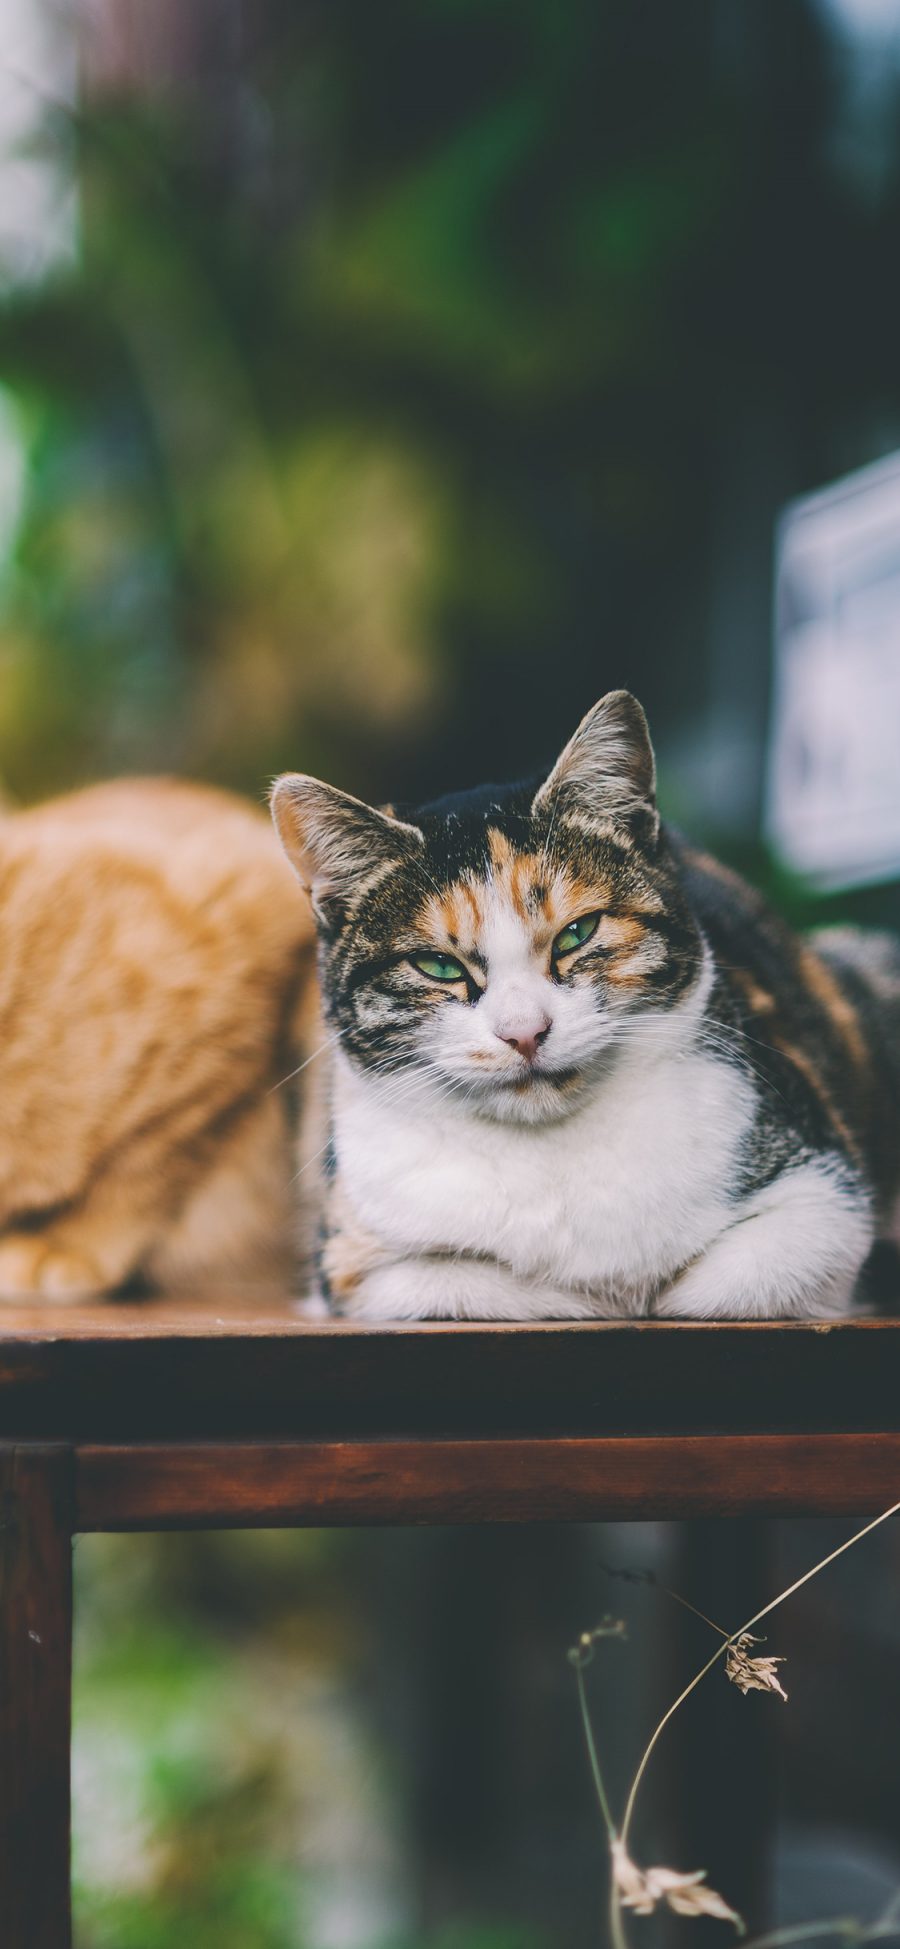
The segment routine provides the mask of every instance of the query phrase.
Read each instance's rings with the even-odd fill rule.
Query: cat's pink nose
[[[497,1032],[499,1038],[530,1062],[535,1061],[540,1044],[545,1040],[551,1026],[550,1018],[544,1015],[529,1021],[499,1028]]]

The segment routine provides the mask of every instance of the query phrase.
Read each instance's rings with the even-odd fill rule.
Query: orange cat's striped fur
[[[265,815],[222,792],[170,780],[102,784],[0,822],[0,1297],[46,1295],[57,1299],[113,1290],[136,1276],[179,1286],[230,1274],[282,1275],[292,1263],[291,1168],[286,1091],[273,1088],[296,1066],[295,1024],[307,991],[312,925]]]

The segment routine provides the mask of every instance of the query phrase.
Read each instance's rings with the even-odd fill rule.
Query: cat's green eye
[[[466,972],[460,963],[451,956],[438,952],[418,954],[410,958],[413,966],[430,979],[441,982],[452,983],[466,980]]]
[[[569,954],[582,945],[596,932],[600,917],[597,912],[579,918],[566,926],[555,938],[552,951],[554,959]]]

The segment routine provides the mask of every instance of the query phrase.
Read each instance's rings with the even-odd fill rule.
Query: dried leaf
[[[739,1933],[744,1934],[744,1925],[741,1916],[729,1906],[720,1894],[706,1886],[705,1882],[698,1882],[692,1886],[671,1892],[667,1897],[670,1908],[677,1914],[685,1916],[707,1916],[732,1922]]]
[[[749,1656],[749,1646],[765,1641],[748,1633],[743,1633],[731,1642],[726,1653],[725,1664],[726,1675],[745,1695],[752,1689],[775,1692],[786,1701],[788,1696],[777,1675],[777,1667],[787,1661],[781,1656]]]
[[[706,1886],[705,1870],[686,1874],[663,1867],[640,1868],[629,1856],[621,1840],[617,1839],[612,1844],[613,1880],[623,1906],[637,1914],[651,1915],[664,1903],[675,1913],[686,1916],[709,1916],[733,1922],[740,1933],[745,1932],[742,1919],[717,1892]]]
[[[622,1841],[618,1838],[611,1842],[613,1878],[615,1888],[622,1900],[622,1906],[632,1908],[636,1913],[649,1914],[654,1912],[657,1900],[648,1886],[647,1877],[630,1858]]]

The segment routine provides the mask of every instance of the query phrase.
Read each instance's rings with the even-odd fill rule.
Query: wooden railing
[[[379,1328],[305,1323],[291,1306],[241,1295],[65,1308],[5,1306],[0,1314],[0,1937],[3,1949],[67,1949],[69,1942],[69,1746],[72,1536],[80,1531],[203,1526],[512,1522],[811,1513],[874,1513],[900,1498],[900,1321],[859,1320],[833,1325],[754,1324],[419,1325]]]

